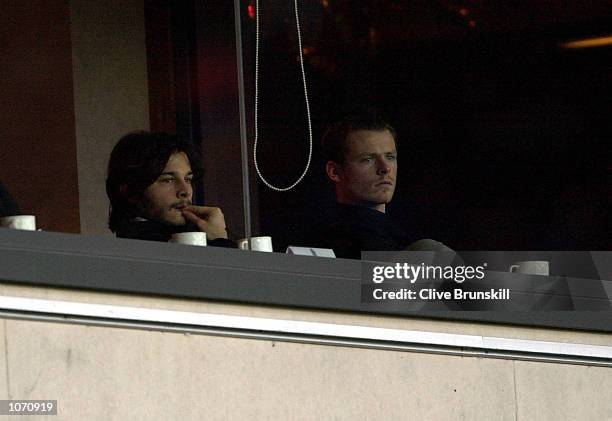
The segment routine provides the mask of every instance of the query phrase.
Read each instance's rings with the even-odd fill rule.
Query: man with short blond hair
[[[318,245],[333,249],[337,257],[360,259],[362,250],[392,251],[404,249],[410,242],[402,229],[391,222],[386,215],[386,205],[392,201],[397,179],[398,157],[396,133],[392,126],[376,111],[371,109],[363,109],[346,115],[329,126],[322,140],[322,146],[327,162],[325,168],[327,176],[334,184],[337,206],[337,214],[333,223],[323,229],[318,239]]]

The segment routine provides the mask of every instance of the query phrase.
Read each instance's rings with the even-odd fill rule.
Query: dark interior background
[[[333,200],[332,186],[325,179],[318,143],[326,124],[345,104],[370,103],[385,112],[400,135],[398,189],[387,212],[417,238],[432,237],[456,249],[505,250],[610,249],[610,206],[612,165],[609,144],[612,133],[612,47],[566,49],[562,44],[575,39],[612,34],[612,9],[609,2],[551,1],[509,2],[469,1],[375,1],[324,0],[300,3],[300,18],[313,126],[314,153],[312,166],[304,182],[289,193],[277,193],[257,182],[260,234],[272,235],[278,250],[299,240],[326,215]],[[284,188],[301,175],[308,153],[308,131],[299,65],[293,1],[261,1],[260,101],[259,108],[260,133],[259,164],[268,181]],[[255,5],[245,2],[241,12],[247,93],[248,122],[252,127],[255,23],[248,7]]]

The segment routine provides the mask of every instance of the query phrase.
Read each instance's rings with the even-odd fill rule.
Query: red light
[[[247,8],[249,18],[254,20],[255,18],[255,7],[251,4],[249,4]]]

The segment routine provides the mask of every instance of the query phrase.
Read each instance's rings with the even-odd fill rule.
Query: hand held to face
[[[196,225],[200,231],[206,232],[208,240],[213,240],[217,238],[228,238],[226,230],[226,226],[224,216],[220,208],[213,207],[190,205],[180,210],[182,213],[186,220]]]

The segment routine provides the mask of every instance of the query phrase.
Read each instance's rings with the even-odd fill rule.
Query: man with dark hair
[[[333,249],[337,257],[360,259],[362,251],[376,250],[383,251],[403,250],[410,242],[403,230],[392,223],[385,214],[386,206],[392,199],[395,190],[397,173],[397,146],[395,130],[375,110],[363,109],[346,115],[342,118],[329,126],[322,140],[322,148],[327,161],[325,169],[328,178],[334,183],[337,205],[337,214],[333,223],[322,230],[318,240],[319,245]]]
[[[157,241],[168,241],[175,232],[200,231],[206,232],[208,245],[229,247],[233,245],[227,238],[224,216],[219,208],[192,205],[193,184],[201,174],[199,155],[193,146],[179,139],[175,136],[163,133],[135,132],[122,137],[112,151],[109,162],[106,189],[110,202],[109,229],[119,237]]]

